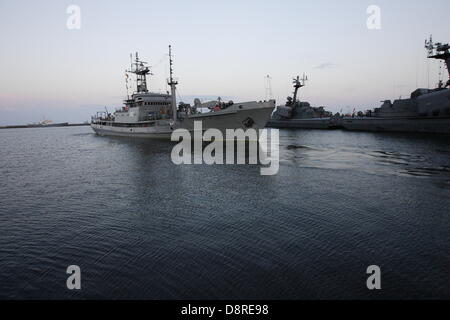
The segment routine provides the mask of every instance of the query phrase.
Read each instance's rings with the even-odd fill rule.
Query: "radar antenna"
[[[304,73],[301,79],[300,78],[298,75],[297,77],[293,79],[294,89],[293,101],[294,105],[296,104],[297,100],[297,96],[299,88],[303,87],[306,85],[306,81],[308,81],[308,78]]]
[[[428,58],[433,59],[443,60],[446,64],[449,74],[449,78],[450,76],[450,48],[449,44],[437,43],[433,43],[432,35],[431,37],[430,35],[430,39],[425,41],[425,47],[428,51]],[[446,84],[446,87],[450,86],[450,80],[448,80]]]
[[[428,56],[434,55],[433,54],[434,50],[434,46],[432,36],[431,34],[429,40],[426,39],[425,42],[425,48],[426,48],[428,52]]]
[[[149,67],[145,65],[148,63],[139,59],[138,52],[135,53],[135,58],[134,63],[132,59],[131,64],[131,68],[126,72],[136,74],[136,88],[137,88],[136,92],[139,93],[148,93],[146,77],[148,75],[153,75],[150,71]]]

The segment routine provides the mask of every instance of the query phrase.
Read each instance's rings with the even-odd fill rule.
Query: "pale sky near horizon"
[[[153,66],[154,75],[150,79],[150,90],[165,91],[167,72],[167,48],[170,43],[174,50],[175,76],[179,78],[179,94],[185,102],[191,102],[194,96],[231,98],[235,101],[264,100],[266,96],[265,75],[271,75],[272,90],[278,104],[283,104],[292,90],[291,77],[305,72],[310,79],[300,93],[300,99],[308,101],[315,106],[323,105],[333,112],[378,107],[380,100],[406,97],[417,87],[428,87],[428,73],[431,88],[438,82],[439,62],[427,60],[423,41],[432,34],[435,41],[450,42],[450,0],[376,0],[254,1],[250,0],[204,1],[125,1],[49,0],[37,1],[15,0],[0,0],[0,35],[2,42],[0,53],[0,125],[29,123],[47,118],[57,122],[62,121],[77,122],[88,120],[91,115],[107,106],[111,110],[119,106],[126,95],[124,71],[129,65],[129,54],[136,51]],[[381,30],[369,30],[366,25],[368,17],[366,10],[369,5],[378,5],[381,10]],[[69,30],[66,25],[69,15],[66,11],[71,4],[81,7],[81,30]],[[443,79],[448,79],[447,70],[443,67]]]

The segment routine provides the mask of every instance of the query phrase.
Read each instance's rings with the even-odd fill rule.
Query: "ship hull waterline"
[[[450,117],[439,117],[433,118],[429,117],[417,118],[377,118],[344,118],[339,122],[343,129],[351,131],[389,132],[406,132],[429,133],[441,133],[450,134]]]
[[[258,130],[264,128],[272,113],[275,106],[270,103],[265,103],[264,106],[239,110],[224,110],[216,112],[211,112],[192,115],[179,121],[174,125],[171,126],[168,120],[166,124],[149,126],[135,126],[131,127],[121,126],[107,125],[95,123],[91,123],[91,127],[99,136],[115,136],[139,138],[164,139],[170,139],[173,131],[180,128],[193,132],[194,130],[194,121],[202,121],[202,131],[212,128],[220,130],[225,135],[227,129],[239,129],[237,128],[247,129],[244,123],[249,117],[253,122],[251,128]]]
[[[300,119],[278,120],[269,120],[266,126],[272,128],[285,128],[306,129],[319,129],[323,130],[328,129],[333,129],[337,126],[328,118],[313,118],[309,119]]]

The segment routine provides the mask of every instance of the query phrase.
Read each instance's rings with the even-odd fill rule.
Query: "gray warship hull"
[[[392,103],[388,100],[384,102],[382,106],[374,111],[371,115],[360,117],[344,117],[339,120],[340,124],[344,129],[354,131],[374,131],[381,132],[385,131],[400,132],[439,133],[450,133],[450,89],[438,88],[436,89],[418,89],[412,93],[410,99],[397,100]]]
[[[445,84],[440,75],[440,79],[437,88],[433,89],[427,88],[419,88],[411,93],[410,98],[394,100],[385,100],[381,107],[373,110],[361,111],[351,116],[333,115],[325,111],[323,107],[313,108],[306,102],[300,102],[296,99],[298,89],[304,86],[305,76],[302,83],[298,76],[294,81],[294,92],[293,99],[289,97],[285,106],[279,106],[269,122],[268,126],[279,128],[331,129],[340,128],[352,131],[401,132],[440,133],[450,133],[450,78]],[[450,48],[449,44],[434,43],[431,36],[430,40],[425,42],[425,46],[428,51],[428,58],[445,61],[450,77]]]
[[[381,132],[386,131],[399,132],[440,133],[450,133],[450,88],[450,79],[445,83],[440,79],[437,88],[433,89],[425,88],[419,88],[412,92],[410,98],[395,100],[393,103],[389,100],[384,101],[383,105],[373,111],[368,111],[365,117],[344,117],[339,120],[341,125],[344,129],[358,131],[374,131]],[[434,43],[431,36],[430,40],[425,42],[425,46],[428,51],[428,58],[440,60],[444,61],[450,74],[450,47],[448,44]]]
[[[406,117],[404,118],[344,118],[340,120],[340,125],[343,129],[353,131],[363,131],[386,132],[407,132],[430,133],[450,133],[450,117],[441,117],[437,118],[423,117],[424,118],[416,117]]]
[[[324,107],[313,107],[307,102],[302,102],[297,100],[298,90],[305,86],[305,81],[309,80],[304,74],[302,79],[298,76],[293,79],[294,88],[293,97],[288,97],[285,105],[278,106],[267,124],[267,127],[276,128],[287,128],[310,129],[334,129],[334,119],[332,116],[331,112],[326,111]]]
[[[350,117],[338,119],[308,119],[286,120],[271,120],[267,123],[267,127],[276,128],[314,129],[328,130],[333,129],[342,129],[350,131],[383,132],[406,132],[429,133],[441,133],[450,134],[450,117],[441,117],[437,118],[423,117],[385,118]]]
[[[331,118],[312,118],[310,119],[294,119],[278,120],[272,119],[267,123],[267,127],[274,128],[287,128],[308,129],[321,129],[323,130],[328,129],[332,129],[336,128],[336,124],[332,120]]]

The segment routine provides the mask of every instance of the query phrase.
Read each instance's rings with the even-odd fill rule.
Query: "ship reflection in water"
[[[98,137],[86,127],[2,130],[0,166],[2,180],[0,186],[0,251],[0,298],[71,298],[228,299],[383,298],[449,298],[450,232],[450,139],[437,135],[359,133],[340,131],[280,131],[280,170],[277,176],[260,176],[258,166],[226,165],[173,165],[169,157],[173,144],[167,141]],[[366,289],[366,268],[374,263],[382,269],[382,291],[374,292]],[[79,265],[82,273],[82,291],[66,290],[66,267],[73,264]]]
[[[415,148],[416,143],[424,142],[430,139],[436,142],[440,139],[434,135],[404,134],[400,133],[394,134],[386,134],[378,133],[364,138],[370,137],[373,143],[381,143],[379,149],[385,149],[388,145],[389,141],[393,138],[406,144],[405,148],[401,150],[394,149],[382,150],[376,150],[376,148],[364,148],[358,145],[352,145],[353,141],[349,143],[339,142],[339,146],[328,145],[328,144],[317,146],[308,146],[295,144],[299,138],[297,132],[292,132],[293,136],[293,144],[289,144],[290,137],[286,137],[285,144],[286,152],[284,152],[284,159],[286,163],[293,162],[297,164],[301,167],[328,169],[351,169],[369,174],[373,174],[410,175],[420,177],[435,177],[440,181],[444,178],[450,179],[450,162],[447,163],[445,157],[450,157],[450,148],[445,149],[445,139],[450,138],[445,136],[441,138],[444,144],[442,148],[433,148],[436,146],[431,146],[431,150],[428,148],[423,149],[424,154],[411,153],[411,148]],[[338,131],[334,133],[334,139],[341,135],[343,139],[348,139],[349,132]],[[310,131],[314,136],[321,135],[328,136],[328,134],[318,132]],[[305,135],[305,131],[300,134]],[[435,152],[439,155],[437,158]]]

